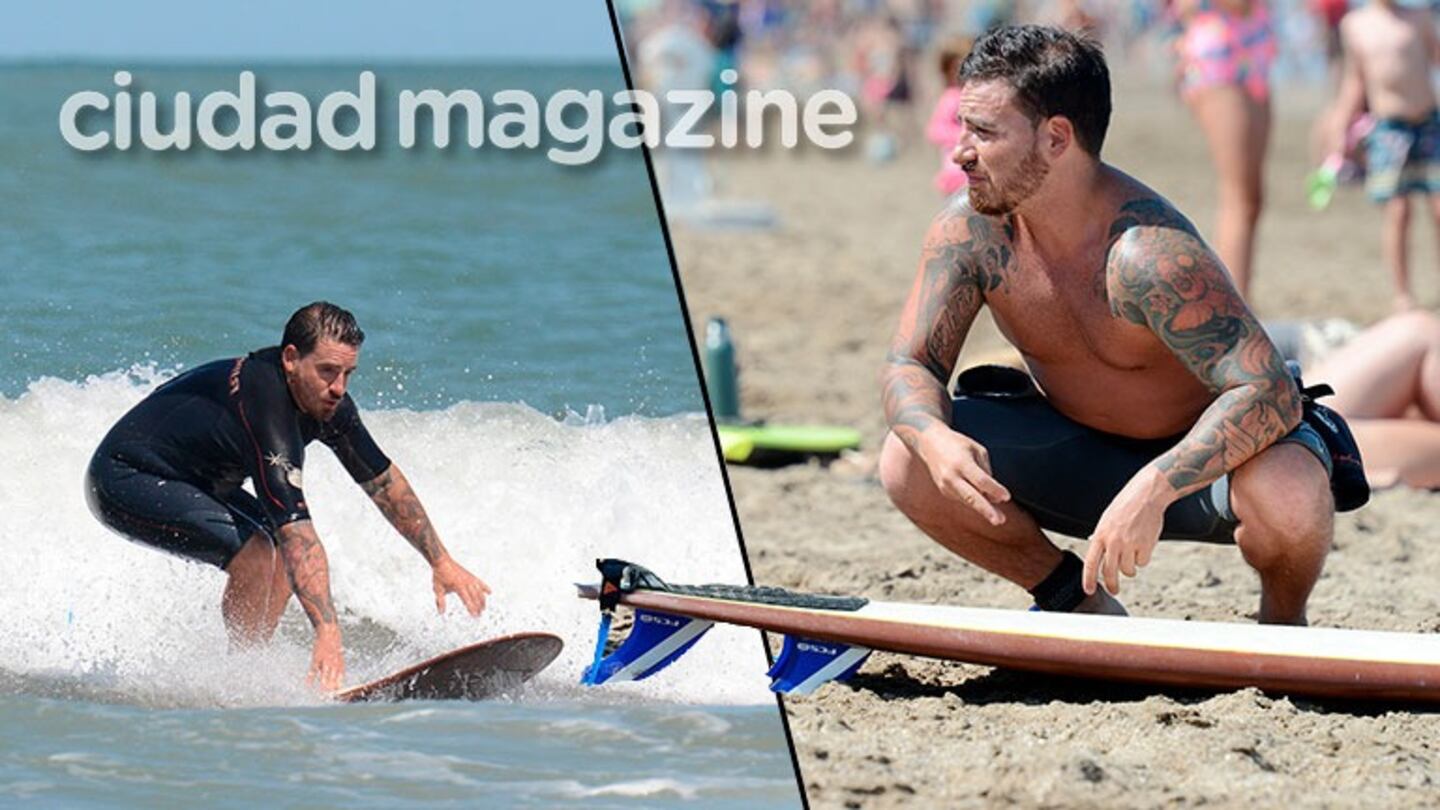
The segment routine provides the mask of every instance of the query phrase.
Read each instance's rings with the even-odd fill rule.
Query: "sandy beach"
[[[1422,711],[1268,696],[1253,690],[1220,694],[1079,683],[877,652],[854,680],[786,701],[804,782],[813,808],[919,806],[1433,806],[1440,802],[1440,718]],[[890,505],[874,474],[874,458],[886,431],[876,377],[917,260],[920,237],[942,202],[929,183],[939,158],[927,144],[916,144],[891,164],[871,164],[858,148],[836,156],[816,149],[728,155],[713,163],[720,197],[770,202],[782,227],[757,234],[672,228],[685,292],[696,330],[713,314],[728,317],[738,346],[744,415],[780,423],[834,423],[857,427],[865,437],[862,452],[829,466],[813,464],[770,470],[731,467],[729,473],[756,582],[810,591],[852,593],[883,600],[1024,608],[1029,595],[934,545]],[[1277,104],[1252,301],[1262,319],[1341,317],[1366,325],[1387,314],[1392,288],[1379,259],[1379,213],[1356,188],[1342,190],[1328,212],[1310,212],[1303,198],[1309,126],[1321,99],[1319,90],[1280,90]],[[1440,495],[1392,489],[1337,521],[1334,548],[1310,604],[1311,622],[1323,626],[1433,632],[1440,630],[1440,599],[1433,584],[1440,573]],[[1214,228],[1214,179],[1203,140],[1186,109],[1163,87],[1142,86],[1121,67],[1105,158],[1174,201],[1209,238]],[[1122,597],[1134,615],[1217,621],[1254,621],[1259,583],[1235,548],[1166,542],[1138,579],[1124,582]],[[1413,278],[1421,305],[1440,306],[1434,231],[1419,218],[1412,229]],[[961,357],[962,366],[1004,346],[987,316],[981,315]]]

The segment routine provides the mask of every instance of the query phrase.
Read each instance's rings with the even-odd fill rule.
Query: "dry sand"
[[[1267,696],[1253,690],[1214,694],[1083,684],[877,652],[854,682],[785,701],[809,798],[813,807],[968,806],[1440,806],[1440,720],[1432,713]],[[815,464],[768,471],[731,467],[730,477],[756,582],[814,591],[857,593],[879,599],[1022,608],[1028,595],[933,545],[892,508],[873,475],[873,456],[886,432],[875,378],[913,273],[921,235],[941,203],[929,184],[937,157],[925,146],[881,167],[865,162],[858,150],[837,157],[814,150],[726,156],[716,165],[721,196],[769,201],[777,208],[783,227],[770,233],[719,233],[676,227],[673,232],[685,291],[697,331],[716,313],[730,319],[738,343],[745,414],[780,423],[847,423],[864,432],[864,454],[826,468]],[[1302,200],[1307,135],[1318,92],[1282,95],[1277,111],[1253,300],[1262,318],[1345,317],[1366,324],[1386,314],[1391,288],[1379,260],[1379,214],[1356,189],[1341,193],[1328,213],[1312,214]],[[1440,495],[1393,489],[1337,521],[1335,546],[1311,604],[1310,617],[1319,626],[1439,631]],[[1120,89],[1105,157],[1177,203],[1208,236],[1213,233],[1215,188],[1203,141],[1186,110],[1161,88]],[[1258,582],[1234,548],[1167,542],[1139,579],[1125,582],[1122,595],[1131,613],[1160,617],[1252,622],[1258,602]],[[1413,276],[1423,305],[1440,304],[1440,268],[1429,223],[1416,221]],[[985,316],[969,340],[962,362],[1003,345]]]

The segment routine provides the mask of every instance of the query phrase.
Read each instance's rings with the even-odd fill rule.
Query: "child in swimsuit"
[[[1376,122],[1365,143],[1368,196],[1385,208],[1381,250],[1396,285],[1394,308],[1404,310],[1416,306],[1410,291],[1407,242],[1411,207],[1409,195],[1422,194],[1429,197],[1426,207],[1440,233],[1440,228],[1440,178],[1440,115],[1430,73],[1440,49],[1428,3],[1397,0],[1374,0],[1346,15],[1340,25],[1345,62],[1336,106],[1343,121],[1367,105]],[[1343,143],[1344,133],[1337,122],[1331,141],[1336,144]]]
[[[940,55],[939,66],[946,87],[937,102],[926,130],[927,139],[938,147],[941,158],[941,168],[934,178],[934,186],[947,197],[965,187],[967,181],[964,173],[954,161],[954,152],[964,127],[957,120],[961,93],[958,83],[957,68],[969,50],[969,42],[955,39],[944,46]]]

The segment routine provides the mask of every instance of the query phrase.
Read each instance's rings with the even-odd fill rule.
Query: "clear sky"
[[[0,59],[66,59],[93,60],[119,57],[158,60],[318,60],[356,58],[407,60],[517,60],[614,62],[617,58],[605,0],[232,0],[49,0],[43,3],[6,3],[4,26],[0,24]]]

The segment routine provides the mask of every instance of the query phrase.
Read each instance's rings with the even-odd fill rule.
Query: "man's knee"
[[[891,432],[882,447],[879,469],[881,482],[892,502],[901,513],[926,531],[949,530],[967,530],[988,524],[972,509],[959,501],[949,499],[937,488],[924,461]]]
[[[882,486],[896,507],[907,514],[927,499],[921,490],[927,486],[933,487],[923,463],[892,431],[887,436],[882,446],[879,464],[879,475]]]
[[[1235,471],[1232,480],[1232,506],[1240,523],[1235,537],[1247,560],[1258,566],[1298,555],[1306,556],[1323,555],[1328,550],[1333,532],[1334,504],[1327,473],[1322,463],[1307,449],[1292,442],[1270,447]]]

